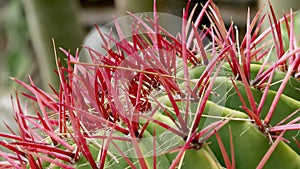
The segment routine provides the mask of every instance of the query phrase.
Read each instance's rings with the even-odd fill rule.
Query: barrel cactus
[[[130,30],[130,36],[125,36],[125,31],[117,20],[114,21],[116,37],[111,33],[105,34],[97,27],[99,37],[102,41],[101,47],[106,52],[100,52],[88,46],[84,46],[90,62],[82,62],[78,51],[74,57],[67,50],[61,49],[68,59],[68,67],[62,67],[57,59],[60,88],[52,93],[47,93],[40,89],[31,81],[27,84],[17,79],[12,79],[27,89],[22,95],[36,103],[25,107],[21,105],[17,92],[13,104],[19,129],[17,133],[8,127],[12,133],[0,133],[5,140],[0,142],[5,149],[0,151],[3,160],[0,167],[29,168],[184,168],[300,168],[300,136],[299,132],[300,96],[300,49],[295,40],[293,13],[277,21],[270,4],[270,15],[263,15],[260,9],[250,22],[250,11],[247,20],[246,33],[242,41],[239,41],[238,30],[233,23],[226,28],[216,6],[212,1],[207,1],[194,24],[191,20],[193,11],[188,3],[181,20],[180,32],[173,34],[159,24],[161,17],[154,5],[154,12],[143,17],[138,14],[129,14],[133,24],[127,25]],[[199,23],[205,14],[211,22],[210,27],[201,27]],[[260,30],[260,25],[267,17],[272,25],[266,30]],[[281,26],[286,26],[289,41],[283,40]],[[34,115],[26,112],[33,111]]]

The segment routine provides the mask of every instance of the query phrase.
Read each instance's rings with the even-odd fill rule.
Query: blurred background
[[[8,77],[14,77],[28,82],[28,75],[30,75],[38,86],[46,90],[49,90],[48,84],[50,81],[54,88],[57,84],[56,77],[53,71],[55,67],[53,48],[51,38],[55,38],[55,43],[57,47],[61,47],[74,53],[76,48],[80,48],[83,43],[84,38],[93,27],[94,23],[101,26],[113,20],[113,15],[118,17],[126,14],[127,10],[134,12],[152,12],[153,0],[0,0],[0,126],[3,121],[7,122],[12,120],[12,115],[10,95],[19,87]],[[241,34],[245,28],[247,11],[250,6],[252,16],[257,9],[268,1],[266,0],[227,0],[215,0],[220,9],[226,23],[229,25],[232,20],[239,27]],[[159,12],[164,12],[180,16],[187,0],[157,0]],[[284,0],[286,1],[270,0],[274,2],[274,6],[278,16],[282,16],[283,11],[287,12],[290,7],[298,9],[300,0]],[[192,4],[201,3],[205,3],[207,0],[192,0]],[[64,56],[58,51],[60,60],[64,61]],[[206,24],[205,21],[201,24]]]

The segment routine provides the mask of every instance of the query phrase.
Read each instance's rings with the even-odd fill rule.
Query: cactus
[[[47,93],[38,88],[31,79],[29,85],[17,79],[12,78],[30,92],[21,94],[35,103],[32,109],[22,108],[18,94],[13,101],[19,132],[0,133],[0,137],[8,140],[0,142],[7,151],[0,151],[3,160],[0,167],[30,168],[179,168],[300,168],[299,120],[300,102],[300,83],[299,79],[300,67],[300,49],[295,42],[293,26],[293,13],[277,21],[270,4],[270,28],[259,34],[260,26],[266,15],[260,19],[261,11],[260,9],[250,23],[250,11],[247,20],[247,32],[241,44],[233,24],[226,28],[213,1],[208,1],[204,6],[195,23],[189,22],[189,1],[183,13],[181,32],[175,37],[159,25],[159,18],[155,5],[152,20],[149,15],[144,18],[134,14],[129,14],[133,21],[130,37],[126,37],[117,19],[114,24],[119,38],[113,38],[112,34],[104,35],[96,25],[103,42],[102,46],[106,53],[100,53],[90,47],[85,47],[89,54],[91,63],[80,62],[79,51],[73,57],[68,51],[61,49],[68,59],[68,67],[62,67],[57,59],[58,68],[57,73],[60,79],[60,90]],[[198,30],[200,20],[206,14],[212,22],[211,26]],[[284,23],[287,28],[290,42],[284,43],[281,34],[281,27]],[[264,41],[269,34],[274,36],[269,42]],[[35,115],[28,115],[26,111],[34,109]],[[205,38],[210,39],[210,44],[202,43]]]

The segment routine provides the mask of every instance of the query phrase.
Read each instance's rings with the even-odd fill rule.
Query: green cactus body
[[[258,15],[253,23],[247,22],[247,32],[243,43],[235,42],[233,25],[227,30],[214,4],[209,0],[203,8],[214,24],[210,28],[204,29],[212,38],[206,53],[201,45],[203,38],[195,31],[188,37],[184,29],[177,39],[159,26],[155,10],[153,21],[147,17],[146,21],[133,14],[132,40],[124,35],[116,20],[116,29],[121,41],[100,33],[107,53],[100,54],[92,49],[88,49],[93,64],[77,62],[79,56],[73,57],[67,51],[61,50],[68,56],[69,68],[59,68],[58,73],[61,83],[60,91],[50,95],[37,88],[32,81],[30,85],[15,79],[14,80],[30,91],[33,95],[23,94],[28,98],[36,102],[40,109],[35,117],[26,115],[20,105],[18,98],[14,107],[16,111],[16,119],[20,127],[20,135],[0,133],[0,137],[12,140],[8,143],[0,141],[0,145],[12,151],[13,155],[0,151],[1,155],[11,164],[11,168],[52,168],[82,169],[97,168],[133,168],[142,169],[155,168],[159,169],[172,168],[193,169],[191,168],[216,169],[227,168],[248,169],[259,168],[272,169],[276,168],[293,169],[300,169],[300,135],[299,131],[300,97],[300,47],[294,46],[293,38],[290,39],[290,49],[285,52],[279,29],[281,21],[275,21],[274,26],[263,35],[277,33],[274,37],[275,52],[267,46],[256,46],[263,39],[253,27],[257,24]],[[266,52],[277,55],[278,62],[271,64],[257,56],[266,56]],[[30,124],[47,134],[37,137],[38,133],[30,127]],[[184,19],[188,20],[188,9],[184,15],[183,24],[187,24]],[[196,25],[182,25],[191,28],[196,31]],[[293,35],[292,29],[288,34]],[[267,47],[266,51],[261,49]]]

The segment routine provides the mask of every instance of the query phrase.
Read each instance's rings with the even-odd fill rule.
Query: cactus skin
[[[299,93],[300,85],[299,80],[295,79],[294,77],[290,77],[289,81],[279,100],[278,104],[273,117],[271,121],[271,125],[275,125],[285,118],[289,115],[296,111],[300,106],[300,102]],[[214,85],[216,87],[222,84],[226,86],[227,92],[226,90],[227,95],[225,104],[224,106],[228,108],[236,110],[243,111],[240,107],[242,104],[230,80],[226,77],[222,76],[217,78]],[[269,109],[276,94],[276,89],[277,91],[281,83],[276,83],[278,84],[273,85],[268,92],[266,102],[265,102],[261,112],[261,119],[265,118],[266,114],[267,114]],[[292,131],[286,131],[284,138],[290,141],[289,145],[300,155],[300,150],[298,146],[293,139],[299,140],[300,139],[299,131],[296,130]],[[256,102],[259,103],[264,92],[259,90],[254,87],[251,88],[254,97]],[[191,76],[197,79],[203,73],[204,69],[203,67],[198,67],[191,71]],[[284,73],[280,71],[275,71],[274,77],[272,83],[283,81],[282,80],[284,76]],[[240,93],[247,102],[247,93],[243,87],[243,83],[236,81],[236,84],[240,90]],[[254,78],[261,66],[257,64],[251,64],[251,74]],[[228,69],[228,64],[224,65],[225,74],[228,76],[232,74]],[[300,111],[291,117],[291,119],[295,119],[295,118],[299,117]],[[178,72],[178,77],[182,76],[182,72]]]
[[[246,113],[241,110],[239,106],[241,104],[230,80],[224,76],[220,76],[215,82],[215,88],[221,84],[225,84],[228,90],[225,105],[221,106],[208,100],[203,114],[219,117],[229,117],[233,118],[223,128],[218,131],[229,154],[230,154],[229,127],[232,129],[233,144],[234,144],[235,161],[236,168],[255,168],[271,145],[268,136],[262,133],[249,119]],[[285,135],[286,139],[290,140],[290,144],[281,141],[274,152],[272,156],[266,164],[264,168],[299,168],[300,164],[300,158],[297,146],[291,138],[295,135],[298,140],[297,131],[288,131]],[[219,168],[219,165],[225,166],[222,155],[215,137],[211,137],[208,141],[210,144],[206,147],[212,150],[204,150],[207,148],[203,148],[200,150],[188,150],[184,160],[184,164],[181,168],[190,168],[198,165],[193,161],[199,158],[197,161],[204,168]],[[276,124],[299,107],[300,102],[286,95],[282,95],[278,106],[279,108],[276,113],[271,124]],[[153,136],[154,129],[158,138],[156,140],[158,145],[167,140],[178,140],[178,142],[184,142],[181,138],[171,133],[166,134],[167,130],[156,123],[150,122],[143,136],[145,138]],[[167,168],[171,163],[172,159],[177,156],[171,153],[160,156],[157,157],[158,168]],[[167,124],[172,127],[176,127],[173,121],[159,110],[158,112],[154,114],[154,118]],[[195,68],[191,69],[190,73],[194,73],[193,76],[196,80],[203,72],[194,70],[205,70],[199,66]],[[161,103],[172,109],[172,105],[166,96],[161,96],[159,99]],[[265,106],[269,107],[273,98],[276,93],[275,91],[269,91],[268,95],[269,101],[265,102]],[[256,100],[259,101],[262,95],[262,91],[252,88]],[[211,123],[215,121],[208,118],[203,117],[202,121],[199,125],[199,129],[203,128],[204,123]],[[243,84],[237,81],[236,83],[243,97],[246,98],[246,94],[243,88]],[[149,169],[153,164],[153,158],[146,159]],[[192,103],[191,108],[191,112],[195,112],[197,108],[197,103]],[[262,116],[264,118],[267,108],[262,108]],[[160,134],[165,133],[163,140],[159,139]],[[142,149],[147,150],[147,145],[141,145]],[[237,121],[233,119],[236,118],[245,119],[245,121],[241,120]],[[179,106],[186,104],[184,103],[176,102]],[[161,164],[166,162],[169,161],[169,163],[162,166]],[[297,113],[294,118],[298,117]],[[180,78],[180,71],[178,74]]]
[[[68,57],[69,67],[65,68],[59,67],[58,73],[61,81],[61,90],[52,96],[37,88],[32,81],[30,85],[14,79],[34,95],[23,94],[28,98],[36,102],[40,108],[35,117],[25,115],[17,97],[15,106],[17,122],[20,126],[20,136],[0,134],[0,136],[12,140],[8,144],[0,142],[2,146],[14,152],[21,158],[15,158],[0,152],[12,167],[21,168],[117,168],[182,168],[186,169],[195,168],[211,169],[218,168],[268,168],[281,168],[296,169],[300,168],[299,128],[300,98],[300,82],[296,74],[300,71],[299,47],[291,48],[292,53],[280,54],[280,44],[276,46],[280,57],[286,57],[285,62],[265,65],[260,60],[256,61],[253,55],[259,54],[254,43],[256,35],[251,36],[251,30],[247,31],[246,40],[241,43],[242,52],[237,52],[236,45],[231,38],[232,27],[227,31],[223,23],[219,23],[218,12],[214,4],[210,1],[202,8],[207,8],[217,26],[208,30],[214,40],[212,50],[205,53],[208,57],[195,55],[185,44],[184,30],[178,39],[168,34],[158,34],[164,31],[154,21],[149,23],[134,15],[131,15],[141,28],[153,30],[147,26],[151,25],[159,32],[134,35],[131,42],[126,39],[120,42],[110,37],[109,40],[115,43],[113,49],[108,43],[104,44],[108,56],[99,54],[92,49],[88,49],[95,64],[79,63],[77,54],[74,58],[69,52],[62,50]],[[261,68],[265,72],[273,66],[274,74],[270,82],[266,81],[262,84],[256,83]],[[44,135],[39,138],[27,122],[39,129]],[[278,101],[269,122],[265,119],[269,114],[275,100]],[[261,110],[254,113],[253,107],[262,105]],[[194,41],[201,42],[200,36],[196,33]],[[203,80],[196,91],[195,85],[201,78]],[[281,70],[282,64],[287,64],[287,70]],[[290,118],[281,124],[277,124],[287,117]],[[265,103],[259,103],[265,95]],[[264,85],[270,85],[269,91]],[[120,86],[125,86],[121,93]],[[164,57],[164,52],[170,52]],[[130,80],[125,78],[132,75]],[[250,22],[246,27],[250,29]]]

